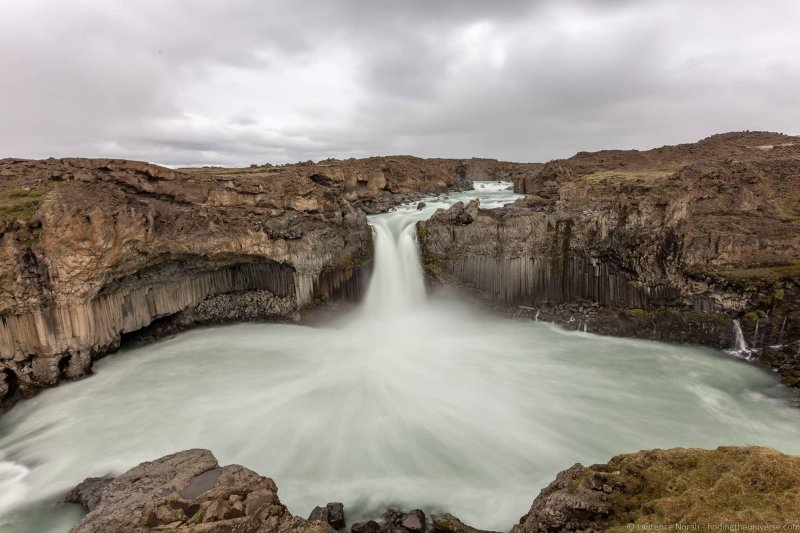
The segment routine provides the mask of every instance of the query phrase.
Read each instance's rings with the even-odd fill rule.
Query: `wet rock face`
[[[234,531],[242,533],[271,532],[326,533],[325,527],[321,522],[303,520],[292,515],[280,502],[274,482],[238,465],[220,467],[209,450],[189,450],[144,463],[113,479],[89,478],[70,493],[66,500],[85,505],[90,512],[70,531],[74,533],[108,531],[139,533],[168,530],[194,531],[206,533],[220,533]]]
[[[476,291],[492,306],[553,320],[573,329],[704,344],[727,349],[735,344],[733,319],[739,319],[748,345],[759,347],[753,356],[779,370],[787,384],[800,384],[800,262],[800,143],[768,151],[756,148],[777,134],[755,134],[748,136],[722,136],[691,145],[658,149],[646,152],[600,152],[549,163],[534,175],[518,179],[515,187],[527,196],[508,207],[482,211],[477,204],[456,205],[417,225],[425,269],[437,281]]]

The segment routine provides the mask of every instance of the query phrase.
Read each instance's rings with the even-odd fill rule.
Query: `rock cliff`
[[[92,360],[117,347],[123,334],[139,330],[164,317],[177,317],[185,324],[248,319],[292,319],[297,312],[321,300],[358,291],[366,275],[371,255],[371,233],[362,212],[311,179],[286,176],[264,179],[248,176],[220,176],[209,173],[189,174],[147,164],[126,161],[66,159],[39,161],[3,160],[0,164],[2,183],[0,230],[0,402],[6,405],[66,378],[77,378],[90,372]]]
[[[417,225],[425,267],[434,279],[474,289],[493,305],[594,332],[709,345],[724,348],[737,347],[737,324],[743,333],[738,346],[739,353],[779,369],[788,385],[800,384],[800,139],[767,133],[744,133],[715,136],[699,143],[647,151],[581,153],[567,160],[549,162],[537,171],[515,181],[515,189],[526,197],[504,209],[482,210],[477,203],[457,205]]]

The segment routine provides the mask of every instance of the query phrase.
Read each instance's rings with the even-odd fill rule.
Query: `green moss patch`
[[[44,194],[41,190],[12,189],[6,192],[6,198],[0,200],[0,220],[29,220],[35,213],[41,204]]]
[[[768,267],[763,267],[743,269],[735,269],[722,271],[718,274],[729,279],[740,280],[760,280],[774,283],[781,280],[792,279],[800,279],[800,262],[792,264]]]

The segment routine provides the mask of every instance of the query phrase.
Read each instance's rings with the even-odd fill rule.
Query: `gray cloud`
[[[452,157],[487,156],[522,161],[545,160],[586,149],[645,147],[695,140],[714,132],[741,129],[765,129],[800,133],[800,90],[800,5],[794,0],[777,0],[766,6],[751,1],[715,0],[701,3],[684,0],[439,1],[295,0],[273,1],[108,1],[6,0],[0,6],[0,157],[103,156],[142,159],[169,165],[243,164],[400,153]]]

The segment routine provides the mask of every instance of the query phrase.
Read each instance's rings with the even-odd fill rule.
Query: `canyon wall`
[[[262,179],[252,176],[216,176],[210,173],[190,174],[136,162],[74,159],[38,161],[6,160],[0,163],[3,181],[0,228],[0,394],[4,406],[64,379],[88,374],[93,360],[118,346],[122,336],[166,317],[180,316],[184,325],[246,319],[294,319],[300,311],[335,296],[358,297],[371,261],[371,232],[363,214],[338,195],[307,177],[284,176]]]
[[[800,384],[800,147],[775,134],[738,134],[680,147],[669,147],[650,152],[616,152],[582,153],[569,160],[550,162],[531,176],[515,180],[515,189],[526,196],[509,207],[483,211],[476,202],[440,211],[417,228],[425,268],[435,280],[468,288],[497,308],[553,320],[571,328],[601,333],[704,344],[722,348],[736,348],[736,319],[748,346],[738,345],[739,352],[776,368],[790,386]]]

